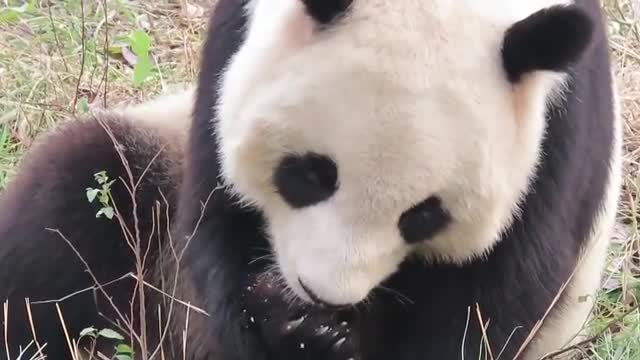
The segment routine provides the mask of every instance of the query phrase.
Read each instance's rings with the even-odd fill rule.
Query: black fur
[[[503,46],[503,63],[510,82],[517,82],[525,74],[535,70],[566,71],[570,65],[576,62],[590,42],[593,30],[592,18],[578,5],[570,6],[556,6],[541,10],[512,26],[505,35]]]
[[[452,220],[450,215],[442,206],[441,199],[435,196],[428,198],[424,201],[416,205],[402,214],[400,218],[398,226],[403,237],[409,243],[416,243],[424,241],[432,237],[436,234],[444,229]]]
[[[321,24],[325,25],[330,23],[340,16],[341,16],[347,11],[353,0],[302,0],[306,7],[308,14]]]
[[[301,156],[291,155],[282,159],[274,174],[274,183],[278,192],[285,201],[293,208],[300,208],[310,206],[330,198],[336,191],[338,187],[338,174],[337,165],[329,157],[314,153],[310,153]]]
[[[305,357],[316,360],[338,360],[354,357],[370,360],[458,359],[470,310],[464,358],[477,359],[481,332],[474,305],[478,304],[485,320],[490,319],[488,335],[496,355],[517,327],[501,358],[511,359],[573,269],[577,255],[603,199],[613,135],[611,83],[607,41],[598,0],[579,0],[577,6],[588,14],[594,23],[594,37],[584,56],[573,63],[568,94],[564,102],[549,109],[548,133],[543,148],[544,156],[531,192],[523,203],[523,212],[487,259],[463,266],[428,266],[418,260],[408,259],[397,273],[383,284],[392,291],[376,292],[367,306],[331,312],[308,308],[287,308],[280,298],[254,284],[260,291],[247,291],[246,285],[255,282],[254,274],[265,269],[266,261],[254,261],[268,245],[262,230],[265,222],[258,210],[239,206],[218,184],[219,166],[216,138],[210,133],[221,73],[241,42],[247,24],[243,9],[246,1],[218,0],[206,40],[182,182],[178,191],[178,210],[168,209],[174,222],[173,239],[185,253],[182,263],[179,298],[207,311],[208,317],[191,310],[187,340],[188,360],[281,360],[299,352],[299,342],[311,341],[314,345]],[[33,301],[60,297],[93,284],[75,255],[59,237],[43,228],[57,228],[77,247],[101,281],[113,280],[132,270],[133,260],[116,223],[94,217],[97,207],[86,200],[84,189],[94,183],[92,174],[105,169],[110,177],[127,177],[108,137],[94,121],[72,125],[34,148],[0,202],[0,296],[10,299],[10,345],[15,354],[16,346],[31,338],[24,311],[18,310],[26,296]],[[35,314],[40,342],[47,341],[49,359],[69,359],[54,307],[42,305]],[[77,333],[85,326],[109,326],[95,311],[92,293],[83,293],[62,304],[70,333]],[[162,183],[159,179],[174,178],[161,166],[148,172],[156,176],[143,183],[139,197],[141,219],[149,219],[149,206],[159,199],[158,185],[172,204],[175,185]],[[152,141],[124,151],[137,177],[159,149],[161,141]],[[132,127],[114,124],[116,136],[126,145],[143,138]],[[343,348],[335,349],[336,336],[312,335],[319,324],[331,326],[346,338]],[[120,283],[113,301],[127,310],[132,284]],[[115,202],[126,212],[132,205],[123,186],[114,185]],[[281,326],[305,313],[309,322],[291,332]],[[515,76],[531,69],[525,60],[507,68]],[[316,8],[322,2],[306,3],[316,19],[332,18]],[[176,320],[172,335],[180,342],[184,324]],[[141,222],[142,239],[152,230],[150,222]],[[247,327],[245,311],[260,321]],[[178,306],[175,317],[184,317],[184,308]],[[151,258],[161,254],[151,246]],[[258,301],[263,298],[272,302],[269,307]],[[564,56],[554,66],[572,57]],[[157,323],[151,314],[148,322]]]
[[[190,300],[204,308],[212,318],[194,313],[191,320],[195,324],[187,346],[193,353],[193,359],[250,359],[252,355],[258,360],[265,359],[265,355],[257,350],[263,345],[254,337],[248,336],[248,331],[239,320],[243,318],[239,296],[247,276],[253,245],[266,246],[262,236],[255,230],[260,228],[262,222],[258,213],[232,205],[231,199],[223,190],[217,190],[220,165],[215,153],[218,145],[208,129],[215,115],[211,107],[218,99],[217,89],[220,75],[231,55],[236,52],[242,40],[246,22],[244,10],[247,1],[229,0],[219,0],[214,10],[202,54],[204,60],[201,64],[191,132],[185,160],[185,172],[179,198],[175,229],[178,237],[193,233],[190,245],[185,253],[184,261],[189,264],[188,273],[183,272],[184,284],[194,283],[193,295]],[[206,299],[203,304],[197,299]]]

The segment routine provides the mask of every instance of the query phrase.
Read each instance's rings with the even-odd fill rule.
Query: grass
[[[8,180],[12,172],[15,170],[17,161],[19,157],[19,148],[18,144],[12,141],[10,127],[3,124],[0,128],[0,191],[4,186],[4,185]]]
[[[21,156],[37,136],[72,114],[115,105],[123,101],[136,101],[147,98],[176,83],[188,82],[194,79],[198,63],[198,52],[206,20],[207,0],[189,1],[64,0],[28,1],[0,0],[0,191],[12,176],[20,162]],[[603,288],[599,295],[594,318],[587,326],[591,334],[601,333],[584,354],[584,358],[597,360],[640,359],[640,314],[638,308],[640,293],[640,157],[640,69],[640,4],[635,0],[605,0],[615,72],[623,102],[625,162],[625,176],[618,231],[610,250],[610,259]]]
[[[12,158],[28,147],[36,136],[70,114],[81,112],[97,107],[107,107],[123,101],[137,101],[158,93],[171,84],[193,80],[196,70],[200,33],[206,23],[197,4],[183,4],[170,1],[134,2],[122,0],[88,1],[73,0],[57,1],[30,1],[4,0],[5,4],[0,6],[0,115],[0,134],[5,134],[0,140],[0,185],[1,188],[17,162]],[[145,48],[145,39],[149,39],[147,60],[135,52],[136,48]]]

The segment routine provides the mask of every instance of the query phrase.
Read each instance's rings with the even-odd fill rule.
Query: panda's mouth
[[[314,305],[331,310],[341,310],[349,307],[349,305],[338,305],[329,303],[323,300],[317,295],[303,282],[301,278],[298,278],[298,282],[300,286],[305,293],[312,301]]]

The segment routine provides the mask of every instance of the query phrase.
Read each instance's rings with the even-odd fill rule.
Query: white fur
[[[186,139],[191,122],[193,107],[195,99],[195,89],[194,85],[190,85],[184,88],[175,89],[166,92],[146,101],[136,104],[131,104],[120,106],[114,109],[114,113],[121,114],[126,118],[148,128],[155,129],[162,131],[164,135],[172,137],[178,142],[183,143]]]
[[[540,72],[532,74],[514,89],[507,80],[502,66],[500,48],[507,27],[546,6],[566,2],[558,0],[503,1],[493,0],[356,0],[345,22],[319,33],[297,0],[256,0],[249,6],[252,17],[246,41],[225,72],[216,130],[220,143],[224,179],[245,202],[257,205],[265,211],[278,263],[289,286],[303,299],[308,299],[298,284],[299,278],[326,302],[340,304],[360,302],[382,280],[396,270],[403,258],[412,251],[421,251],[429,260],[462,263],[488,252],[518,212],[517,205],[537,164],[544,127],[544,110],[562,84],[562,74]],[[339,190],[328,200],[304,209],[293,210],[276,194],[272,181],[273,171],[284,154],[312,151],[332,157],[338,165]],[[406,245],[398,230],[398,219],[404,211],[433,194],[439,196],[455,221],[443,232],[418,247]]]

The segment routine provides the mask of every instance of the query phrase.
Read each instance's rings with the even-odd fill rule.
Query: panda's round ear
[[[324,25],[331,23],[338,17],[342,15],[347,11],[353,0],[301,0],[304,4],[309,15],[317,22]]]
[[[577,62],[590,44],[593,31],[593,23],[589,15],[575,5],[567,6],[554,6],[541,10],[514,24],[506,32],[503,42],[502,55],[503,65],[510,82],[517,83],[525,74],[537,71],[547,71],[566,72],[571,64]]]

